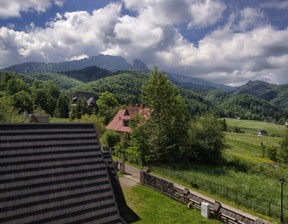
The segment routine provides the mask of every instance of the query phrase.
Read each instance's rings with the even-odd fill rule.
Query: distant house
[[[136,222],[139,218],[127,205],[109,152],[102,152],[99,143],[94,125],[85,123],[39,124],[0,124],[0,155],[1,173],[0,184],[1,188],[0,195],[0,205],[1,209],[0,218],[0,223],[53,223],[62,224],[69,223],[126,224]]]
[[[268,135],[266,134],[268,133],[264,130],[260,130],[258,134],[258,136]]]
[[[97,110],[98,108],[96,101],[96,95],[92,93],[86,92],[76,92],[73,99],[72,100],[72,105],[70,106],[76,106],[78,101],[82,99],[86,99],[87,101],[87,107],[91,110]]]
[[[113,130],[122,133],[129,133],[131,132],[131,128],[129,127],[131,119],[137,115],[144,114],[144,116],[148,116],[146,115],[149,114],[150,109],[148,108],[144,108],[144,106],[143,104],[139,105],[141,106],[135,105],[135,107],[126,107],[126,109],[124,110],[120,110],[113,119],[106,127],[106,129],[111,130]]]

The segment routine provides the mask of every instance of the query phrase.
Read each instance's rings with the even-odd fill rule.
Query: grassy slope
[[[186,205],[180,203],[152,189],[142,186],[138,186],[131,188],[123,188],[126,200],[129,207],[136,212],[136,213],[142,220],[135,223],[144,224],[180,224],[193,223],[197,224],[202,223],[222,223],[212,219],[204,219],[201,215],[200,211],[196,209],[187,209]]]
[[[279,176],[284,176],[286,180],[288,178],[288,174],[287,170],[280,168],[272,168],[273,161],[261,158],[262,156],[260,145],[262,141],[266,145],[278,145],[281,138],[271,136],[281,136],[285,130],[284,126],[275,125],[263,122],[231,119],[226,119],[228,126],[238,126],[246,133],[226,133],[226,142],[230,147],[224,151],[224,156],[228,161],[236,158],[237,159],[248,162],[253,167],[253,171],[243,172],[233,165],[221,164],[216,166],[212,164],[193,164],[189,166],[177,165],[173,167],[152,167],[152,171],[163,176],[167,177],[188,187],[193,188],[191,184],[194,176],[238,190],[246,194],[253,195],[264,200],[270,200],[280,204],[280,187]],[[268,132],[268,136],[261,136],[253,135],[259,132],[259,130],[265,130]],[[288,191],[286,191],[287,186],[284,182],[284,201],[288,201]],[[264,164],[264,166],[259,166],[259,164]]]

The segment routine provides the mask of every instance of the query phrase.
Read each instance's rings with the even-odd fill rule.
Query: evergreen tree
[[[54,113],[55,118],[56,117],[63,118],[68,118],[69,114],[70,102],[70,100],[68,96],[64,94],[60,94],[59,98],[57,99],[56,106]]]

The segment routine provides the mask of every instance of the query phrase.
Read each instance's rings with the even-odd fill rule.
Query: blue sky
[[[165,71],[183,74],[233,86],[244,84],[250,80],[260,80],[277,84],[288,84],[288,1],[284,0],[166,0],[38,0],[0,0],[0,68],[4,68],[15,64],[32,61],[47,62],[58,62],[85,58],[100,54],[105,54],[121,56],[131,62],[135,57],[146,63],[151,70],[155,65]]]

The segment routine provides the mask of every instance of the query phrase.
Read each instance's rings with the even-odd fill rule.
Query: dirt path
[[[125,172],[127,173],[122,175],[124,176],[120,178],[120,183],[122,187],[126,187],[131,188],[134,186],[135,186],[140,183],[140,169],[134,167],[129,165],[125,164]]]

